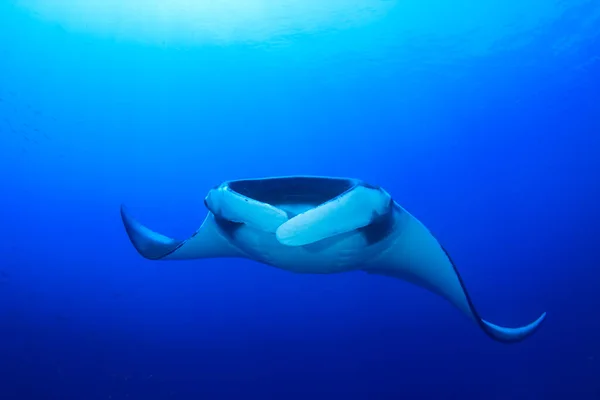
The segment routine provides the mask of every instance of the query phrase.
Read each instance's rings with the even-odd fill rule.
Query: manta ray
[[[123,204],[121,208],[121,218],[130,241],[141,256],[150,260],[183,260],[225,257],[250,259],[270,266],[297,273],[326,274],[359,271],[400,279],[419,286],[444,298],[472,320],[490,337],[498,342],[511,343],[521,341],[534,333],[545,319],[546,312],[526,326],[510,328],[496,325],[483,319],[476,309],[455,264],[446,250],[422,223],[394,200],[386,190],[358,179],[321,176],[283,176],[226,181],[210,190],[204,200],[208,212],[199,229],[186,240],[177,240],[153,231],[133,218]]]

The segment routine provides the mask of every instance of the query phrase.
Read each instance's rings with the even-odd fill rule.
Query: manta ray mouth
[[[357,179],[305,176],[288,176],[253,179],[244,179],[228,181],[212,189],[204,200],[206,206],[219,221],[225,221],[246,226],[267,233],[274,233],[279,243],[288,246],[304,246],[331,237],[356,231],[384,218],[391,218],[392,198],[382,189],[365,183]]]
[[[341,178],[318,177],[304,176],[296,176],[294,177],[279,177],[259,179],[246,179],[230,181],[226,183],[227,188],[234,192],[259,202],[273,205],[290,204],[309,204],[315,206],[319,205],[339,196],[351,190],[361,183],[357,180]]]

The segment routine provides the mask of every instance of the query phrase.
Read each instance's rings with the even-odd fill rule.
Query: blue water
[[[1,400],[190,399],[600,399],[600,252],[600,3],[594,0],[551,1],[402,1],[366,0],[331,3],[333,8],[320,14],[279,7],[274,17],[266,17],[277,2],[263,1],[264,10],[248,22],[234,7],[227,12],[238,20],[222,22],[193,9],[166,14],[112,9],[118,2],[108,2],[103,12],[44,6],[53,2],[11,1],[0,2],[0,388]],[[130,244],[119,216],[119,206],[125,202],[146,225],[171,236],[185,238],[197,229],[207,212],[202,201],[209,190],[224,180],[294,174],[327,175],[359,178],[384,187],[404,207],[426,224],[451,254],[482,317],[502,325],[521,326],[547,310],[548,319],[537,333],[519,344],[496,343],[442,298],[402,281],[358,272],[328,275],[295,274],[245,260],[147,261]],[[345,3],[342,17],[329,19]],[[195,17],[211,24],[194,26]]]

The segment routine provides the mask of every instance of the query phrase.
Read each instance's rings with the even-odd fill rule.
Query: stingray
[[[421,222],[400,205],[382,188],[357,179],[313,176],[285,176],[226,181],[210,190],[204,200],[208,213],[199,229],[186,240],[177,240],[153,231],[133,218],[123,204],[121,208],[121,217],[130,241],[141,256],[151,260],[183,260],[227,257],[251,259],[260,263],[296,273],[327,274],[358,271],[400,279],[422,287],[444,298],[472,320],[491,338],[500,342],[511,343],[521,341],[536,332],[546,317],[545,311],[539,318],[527,325],[519,327],[503,327],[484,320],[477,311],[454,262],[443,246]]]

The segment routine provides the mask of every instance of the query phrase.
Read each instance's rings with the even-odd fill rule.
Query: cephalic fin
[[[356,187],[329,201],[295,216],[282,224],[276,231],[276,236],[279,242],[288,246],[302,246],[345,233],[367,226],[376,218],[388,212],[392,204],[391,197],[387,193],[380,189],[362,186]]]

